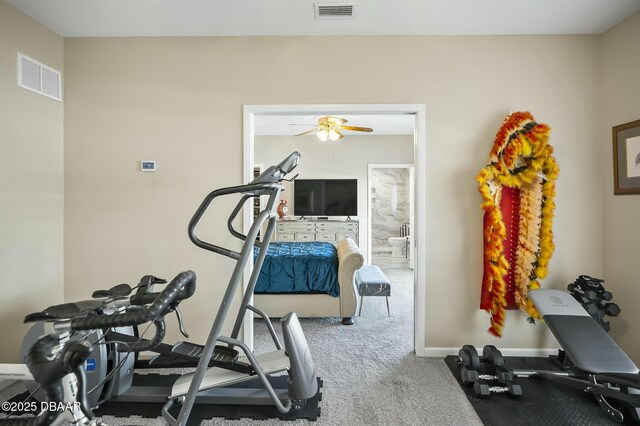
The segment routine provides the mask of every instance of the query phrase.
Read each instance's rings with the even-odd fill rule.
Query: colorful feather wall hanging
[[[491,315],[491,326],[488,331],[493,335],[501,337],[506,309],[521,309],[529,318],[540,318],[538,313],[527,296],[528,291],[541,287],[539,281],[547,276],[548,264],[554,250],[552,226],[554,210],[555,184],[559,170],[553,155],[553,148],[548,144],[550,129],[546,124],[537,123],[529,112],[515,112],[506,117],[497,133],[487,166],[482,169],[476,178],[483,201],[481,207],[484,212],[484,272],[482,286],[481,307]]]

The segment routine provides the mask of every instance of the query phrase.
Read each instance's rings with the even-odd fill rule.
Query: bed
[[[329,243],[312,242],[306,243],[272,243],[262,268],[256,287],[254,302],[255,306],[264,311],[271,317],[281,317],[294,310],[299,317],[341,317],[344,324],[352,324],[357,308],[358,301],[355,283],[355,273],[363,264],[364,259],[360,250],[352,239],[346,238],[339,242],[336,249]]]
[[[324,293],[335,297],[339,296],[340,290],[337,277],[338,265],[337,249],[334,245],[328,242],[312,241],[314,242],[275,242],[270,244],[256,284],[255,294],[307,294]],[[257,256],[258,249],[256,246],[253,257]]]

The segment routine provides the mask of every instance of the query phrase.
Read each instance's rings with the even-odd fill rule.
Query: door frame
[[[311,115],[396,114],[411,114],[415,117],[414,134],[414,152],[415,182],[414,198],[416,202],[414,222],[414,256],[416,260],[414,272],[414,351],[419,356],[426,356],[426,317],[425,312],[427,283],[424,259],[426,252],[426,197],[418,195],[426,193],[426,106],[422,104],[313,104],[309,105],[243,105],[243,182],[251,182],[254,160],[254,120],[256,115]],[[248,311],[243,322],[243,341],[253,349],[253,313]],[[243,208],[243,228],[245,235],[252,222],[252,209]],[[246,288],[252,267],[251,262],[247,262],[243,282],[243,292]]]

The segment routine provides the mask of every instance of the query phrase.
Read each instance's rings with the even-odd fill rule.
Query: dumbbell
[[[485,345],[483,348],[482,359],[487,362],[494,367],[500,366],[504,364],[504,360],[502,354],[495,346],[491,345]]]
[[[479,356],[476,348],[472,345],[464,345],[459,351],[458,358],[463,366],[470,370],[478,370],[481,362],[486,362],[494,367],[502,365],[504,362],[501,352],[493,345],[484,345],[482,357]]]
[[[616,303],[606,303],[604,306],[604,312],[609,316],[615,317],[619,315],[621,311],[619,307]]]
[[[492,393],[509,393],[511,396],[516,397],[522,396],[522,390],[520,385],[510,382],[503,386],[492,386],[481,380],[474,383],[473,389],[475,394],[480,398],[484,398],[488,397]]]
[[[464,385],[469,385],[474,383],[480,380],[480,376],[477,370],[473,370],[469,369],[468,368],[463,366],[460,370],[460,374],[461,380]]]
[[[589,315],[594,316],[597,314],[599,309],[598,308],[597,304],[593,302],[591,302],[583,304],[584,309],[586,310]]]
[[[584,280],[579,277],[579,278],[576,282],[576,283],[581,289],[585,290],[589,289],[599,291],[603,291],[604,289],[603,284],[604,280],[597,279],[589,277],[591,279],[585,280]]]
[[[608,301],[612,300],[612,293],[609,291],[605,291],[600,294],[599,293],[599,298],[600,298],[604,301]]]
[[[598,292],[597,291],[593,289],[583,288],[579,286],[576,286],[573,293],[580,296],[585,302],[594,301],[596,300],[598,296]]]
[[[595,300],[598,296],[598,291],[585,285],[584,287],[579,283],[575,282],[567,285],[567,289],[579,302],[581,297],[585,303],[589,301]]]
[[[458,358],[463,367],[465,367],[469,370],[479,370],[481,360],[476,349],[473,345],[464,345],[459,351]]]
[[[460,374],[461,380],[464,385],[469,385],[477,382],[481,380],[486,381],[497,381],[503,384],[506,384],[513,381],[514,378],[512,373],[509,371],[500,371],[495,374],[481,374],[476,370],[470,370],[465,367],[461,367]]]
[[[588,275],[579,275],[577,279],[577,281],[584,282],[588,282],[603,283],[606,281],[604,280],[599,278],[595,278]]]

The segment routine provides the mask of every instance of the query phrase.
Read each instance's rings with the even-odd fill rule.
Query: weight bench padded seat
[[[584,309],[569,293],[561,290],[539,289],[529,292],[529,296],[561,346],[577,368],[588,373],[599,374],[603,376],[618,377],[628,382],[634,382],[634,387],[638,387],[640,383],[639,369],[633,362],[608,334]],[[635,375],[635,380],[630,378]]]
[[[362,308],[363,300],[363,296],[382,296],[386,297],[386,302],[389,317],[390,315],[389,303],[388,298],[391,294],[391,284],[387,277],[384,275],[379,267],[375,265],[365,265],[356,271],[355,277],[355,281],[360,297],[360,307],[358,315],[360,316]]]

